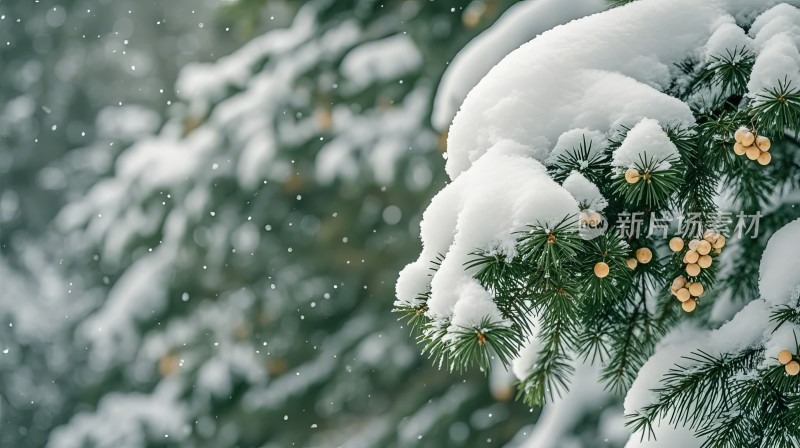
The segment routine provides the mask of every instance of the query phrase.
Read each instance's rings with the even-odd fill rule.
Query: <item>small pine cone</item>
[[[697,263],[702,269],[706,269],[710,267],[712,263],[712,258],[708,255],[701,255],[698,260]]]
[[[638,264],[638,262],[635,258],[631,258],[626,260],[626,265],[632,270],[636,268]]]
[[[710,252],[712,248],[711,243],[705,240],[703,240],[698,243],[697,250],[698,254],[702,255],[706,255]]]
[[[685,302],[691,298],[691,296],[690,291],[686,288],[681,288],[679,289],[678,289],[675,295],[676,295],[679,301],[684,302]]]
[[[769,150],[771,146],[771,142],[769,138],[762,136],[758,136],[755,141],[755,145],[763,152],[769,151]]]
[[[674,252],[678,252],[682,250],[684,246],[684,242],[681,238],[677,237],[673,237],[669,242],[669,245],[670,249]]]
[[[698,264],[691,263],[693,264],[688,264],[686,267],[686,271],[689,276],[694,277],[700,274],[701,270],[701,269]]]
[[[762,153],[755,145],[751,146],[746,147],[746,152],[745,150],[746,157],[750,160],[757,160]]]
[[[703,295],[704,291],[704,288],[701,283],[697,282],[695,282],[690,285],[688,289],[691,295],[695,297],[699,297]]]
[[[792,361],[793,356],[791,352],[787,350],[782,350],[778,355],[778,359],[781,364],[785,365]]]
[[[695,310],[697,304],[695,299],[689,299],[682,303],[682,308],[686,313],[691,312]]]
[[[699,258],[699,254],[695,251],[693,250],[689,250],[685,255],[683,261],[684,263],[688,264],[695,263],[697,262]]]
[[[760,165],[764,166],[769,164],[771,160],[771,154],[768,152],[762,152],[758,157],[756,160]]]
[[[785,365],[785,372],[791,376],[795,376],[799,374],[800,374],[800,364],[796,361],[792,361]]]
[[[633,184],[637,183],[640,179],[640,175],[637,169],[633,168],[629,168],[625,173],[625,178],[628,183]]]
[[[742,133],[741,143],[745,146],[752,146],[755,140],[755,137],[753,133],[749,131]]]
[[[608,265],[604,262],[598,262],[594,267],[594,274],[599,278],[604,278],[608,275],[610,270]]]
[[[740,156],[745,154],[746,150],[746,148],[742,143],[738,142],[736,142],[733,147],[733,150],[735,154]]]
[[[636,257],[639,262],[643,264],[646,264],[650,262],[652,258],[652,252],[647,248],[641,248],[636,251]]]

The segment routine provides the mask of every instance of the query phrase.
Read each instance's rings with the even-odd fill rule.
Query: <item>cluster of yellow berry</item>
[[[708,269],[712,264],[713,260],[710,254],[713,251],[719,254],[727,241],[724,236],[712,231],[706,231],[702,240],[694,239],[690,240],[682,261],[686,265],[685,269],[688,276],[695,277],[699,275],[702,269]],[[701,282],[690,282],[682,276],[674,279],[671,288],[672,294],[676,296],[681,303],[684,311],[691,312],[696,308],[697,300],[705,292]],[[669,243],[670,249],[676,253],[683,252],[685,245],[684,240],[679,237],[673,237]]]
[[[631,258],[626,261],[627,266],[631,269],[635,269],[639,262],[646,264],[652,260],[652,252],[650,249],[642,247],[636,251],[636,258]],[[607,263],[603,262],[597,262],[594,267],[594,274],[600,278],[604,278],[610,273],[610,269]]]
[[[671,287],[671,291],[682,304],[682,309],[687,312],[692,312],[696,307],[698,298],[704,294],[704,288],[700,282],[688,282],[686,278],[682,276],[678,276],[673,282]]]
[[[785,367],[786,373],[792,376],[800,375],[800,364],[795,358],[790,351],[786,350],[782,350],[778,355],[778,359]]]
[[[686,272],[689,276],[694,277],[700,274],[701,269],[706,269],[710,267],[712,263],[712,258],[710,254],[712,250],[716,253],[720,253],[726,242],[725,237],[709,230],[703,236],[703,240],[693,239],[688,242],[688,249],[684,255],[683,262],[686,266]],[[678,237],[670,239],[669,245],[671,250],[676,253],[681,252],[684,248],[684,241]]]
[[[766,165],[770,163],[772,155],[768,152],[771,146],[769,138],[762,136],[758,136],[753,132],[745,127],[741,127],[735,132],[734,137],[736,141],[733,148],[734,152],[738,155],[745,155],[748,159],[757,161],[760,165]]]

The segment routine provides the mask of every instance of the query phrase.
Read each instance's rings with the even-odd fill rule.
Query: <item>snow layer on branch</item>
[[[753,43],[751,39],[745,34],[742,28],[733,23],[723,23],[712,35],[707,44],[706,55],[705,62],[711,62],[713,57],[724,57],[737,51],[748,50],[752,51]]]
[[[643,169],[646,165],[642,162],[660,161],[655,167],[656,170],[665,170],[670,168],[670,162],[680,157],[677,148],[656,120],[650,119],[643,119],[630,130],[619,148],[614,151],[612,165],[626,169],[637,166]]]
[[[751,30],[758,52],[748,84],[749,95],[754,96],[766,89],[778,87],[779,82],[790,82],[793,87],[800,85],[800,24],[800,9],[785,4],[774,7],[758,18]]]
[[[594,156],[603,152],[608,144],[608,136],[604,132],[593,130],[576,128],[567,131],[559,136],[554,148],[544,162],[548,165],[555,164],[562,155],[574,154],[585,142],[588,151],[586,160],[591,160]]]
[[[567,2],[560,0],[530,0],[511,7],[489,28],[473,40],[458,53],[444,74],[435,98],[432,124],[438,130],[445,130],[450,123],[467,94],[489,70],[507,54],[529,40],[547,30],[575,19],[601,11],[609,6],[606,0],[571,0]]]
[[[511,257],[515,254],[516,232],[522,230],[528,225],[539,223],[546,226],[553,226],[568,216],[577,214],[579,208],[574,198],[548,176],[544,167],[530,157],[530,148],[508,141],[500,141],[471,170],[444,188],[434,199],[424,214],[421,226],[423,250],[418,260],[405,268],[401,273],[397,285],[397,305],[418,305],[416,297],[430,288],[432,293],[428,303],[430,315],[435,318],[450,318],[459,299],[470,300],[475,295],[464,290],[473,288],[472,272],[464,269],[464,263],[475,258],[471,253],[477,249],[484,249]],[[445,258],[431,279],[429,267],[439,254],[444,254]],[[471,308],[464,305],[458,307]]]
[[[398,34],[383,39],[366,43],[356,47],[347,53],[341,63],[341,71],[347,79],[361,89],[375,82],[396,79],[412,71],[417,70],[422,63],[422,56],[410,37],[402,34]]]
[[[309,4],[301,8],[298,12],[290,28],[275,30],[253,39],[235,53],[221,58],[213,63],[202,63],[188,64],[182,69],[176,84],[176,90],[182,99],[195,102],[216,102],[225,97],[229,87],[244,88],[257,64],[273,54],[280,54],[293,49],[312,36],[317,29],[316,16],[317,10],[316,5]]]
[[[87,446],[118,447],[142,447],[147,445],[148,440],[170,440],[179,443],[186,435],[185,423],[187,419],[187,408],[178,402],[183,389],[178,382],[165,382],[160,384],[152,394],[126,393],[111,393],[101,399],[97,412],[82,412],[72,417],[68,423],[54,430],[48,444],[48,448],[78,448]]]
[[[453,326],[465,328],[473,328],[480,327],[483,320],[488,318],[490,322],[496,323],[501,322],[509,324],[503,317],[496,305],[491,294],[486,290],[475,280],[470,280],[462,289],[460,298],[454,307],[452,318],[451,322]]]
[[[579,206],[596,211],[602,211],[608,204],[607,200],[603,197],[598,187],[579,172],[573,170],[568,177],[563,181],[562,185],[578,202]]]
[[[601,370],[600,366],[587,364],[580,362],[574,362],[575,376],[571,383],[570,389],[564,395],[545,405],[535,427],[528,439],[518,447],[522,448],[558,448],[568,446],[581,446],[579,440],[571,440],[575,429],[586,416],[598,413],[613,399],[613,393],[606,391],[600,378]]]
[[[667,447],[694,448],[700,448],[705,439],[697,437],[690,429],[683,427],[677,427],[667,424],[663,424],[655,428],[655,438],[648,439],[647,436],[642,440],[640,435],[636,434],[631,437],[623,448],[663,448]]]
[[[644,118],[654,118],[663,126],[688,126],[694,123],[690,107],[658,90],[669,87],[677,64],[693,53],[699,58],[707,41],[719,25],[734,21],[712,3],[699,3],[688,0],[671,1],[645,0],[576,21],[547,32],[508,55],[470,92],[451,126],[448,142],[448,174],[454,179],[499,139],[508,138],[533,147],[537,158],[545,157],[561,134],[569,129],[588,128],[604,132],[624,126],[631,127]]]
[[[675,329],[660,342],[653,355],[640,370],[625,399],[625,413],[632,413],[655,401],[657,397],[652,391],[660,386],[664,374],[677,363],[688,369],[694,364],[684,357],[701,350],[713,357],[725,353],[735,353],[750,347],[765,347],[765,365],[774,365],[778,362],[776,358],[779,351],[795,345],[794,334],[800,330],[797,326],[787,324],[773,333],[774,325],[769,321],[775,305],[788,304],[797,306],[797,295],[800,291],[800,274],[797,269],[800,259],[800,220],[796,220],[777,231],[769,241],[762,257],[759,287],[762,298],[749,303],[728,322],[715,330],[703,330],[692,328],[686,324]],[[656,428],[656,437],[662,442],[661,435],[671,433],[671,425],[665,421]],[[634,434],[626,447],[646,447],[657,445],[638,444],[639,435]],[[693,446],[700,446],[700,440]]]
[[[764,251],[761,262],[760,271],[759,287],[762,298],[775,305],[785,304],[797,296],[797,290],[800,285],[800,238],[800,218],[781,228],[770,239]]]

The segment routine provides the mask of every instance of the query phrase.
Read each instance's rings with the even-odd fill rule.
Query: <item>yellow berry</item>
[[[638,262],[635,258],[631,258],[626,260],[626,265],[632,270],[636,268],[638,264]]]
[[[792,359],[792,357],[793,357],[791,352],[787,350],[782,350],[778,355],[778,359],[781,364],[785,365],[789,363]]]
[[[637,183],[640,179],[640,175],[638,171],[634,168],[629,168],[625,173],[625,178],[628,183],[633,184]]]
[[[691,312],[695,310],[696,306],[696,300],[689,298],[691,299],[689,299],[682,303],[682,309],[686,312]]]
[[[763,152],[762,151],[756,160],[761,165],[766,165],[770,163],[771,159],[771,154],[768,152]]]
[[[762,151],[764,152],[769,151],[770,147],[771,147],[771,143],[769,138],[762,136],[760,136],[756,138],[755,143],[758,148]]]
[[[697,264],[703,269],[706,269],[710,267],[712,263],[712,259],[710,255],[703,255],[698,258]]]
[[[698,264],[691,263],[693,264],[688,264],[686,268],[686,271],[689,276],[694,277],[700,274],[701,269]]]
[[[701,283],[697,282],[691,284],[691,285],[688,289],[691,295],[695,297],[700,297],[704,293],[704,289]]]
[[[684,302],[685,302],[691,298],[691,296],[690,291],[686,288],[681,288],[677,290],[676,295],[679,301]]]
[[[685,277],[681,276],[679,276],[673,280],[672,287],[674,289],[679,289],[683,287],[687,284],[687,281]]]
[[[736,142],[733,147],[733,149],[734,153],[740,156],[745,154],[746,150],[746,148],[742,143],[738,142]]]
[[[697,250],[697,252],[701,255],[706,255],[710,252],[712,248],[711,243],[705,240],[703,240],[698,243]]]
[[[748,159],[753,160],[757,160],[760,154],[762,154],[762,153],[755,145],[746,147],[745,153]]]
[[[754,141],[755,141],[755,137],[753,133],[749,131],[747,131],[742,134],[741,142],[745,147],[753,145]]]
[[[683,261],[683,262],[688,264],[695,263],[698,261],[699,257],[698,253],[692,250],[689,250],[685,255]]]
[[[699,243],[699,240],[695,239],[692,239],[688,244],[689,249],[692,250],[696,250]]]
[[[601,278],[605,278],[609,273],[610,270],[608,265],[604,262],[598,262],[594,267],[594,273],[597,277]]]
[[[791,376],[795,376],[799,374],[800,374],[800,364],[796,361],[792,361],[785,365],[785,367],[786,373],[790,375]]]
[[[641,248],[636,251],[636,257],[638,261],[644,264],[646,264],[651,261],[652,257],[652,252],[647,248]]]
[[[736,142],[740,142],[742,141],[745,134],[751,132],[745,127],[741,127],[734,133],[734,138]]]
[[[681,238],[677,237],[675,237],[670,240],[669,245],[670,249],[674,252],[678,252],[682,250],[684,246],[684,242]]]

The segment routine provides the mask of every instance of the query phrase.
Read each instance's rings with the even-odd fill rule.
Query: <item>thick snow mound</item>
[[[401,273],[397,285],[398,305],[417,305],[416,297],[431,288],[432,295],[428,303],[429,313],[433,318],[450,319],[459,300],[470,300],[480,296],[474,292],[473,272],[464,269],[464,263],[475,257],[471,253],[477,249],[495,251],[510,257],[515,254],[516,232],[525,229],[529,224],[555,225],[564,218],[578,213],[578,204],[568,192],[549,177],[543,165],[530,157],[530,148],[508,141],[501,141],[491,148],[487,155],[473,166],[471,170],[443,189],[434,199],[424,214],[421,229],[424,248],[419,259],[405,268]],[[430,268],[440,254],[445,256],[436,273],[430,278]],[[465,305],[459,305],[458,309],[471,309]]]
[[[521,45],[545,31],[578,18],[598,12],[608,7],[609,3],[605,0],[573,0],[566,2],[559,0],[529,0],[513,6],[488,29],[473,40],[458,53],[443,76],[435,98],[432,124],[438,130],[444,130],[449,126],[459,107],[468,93],[488,71],[506,55]]]
[[[546,157],[561,134],[571,129],[585,128],[607,132],[625,126],[630,128],[644,118],[654,118],[663,126],[691,126],[695,121],[688,106],[659,90],[669,88],[677,64],[693,53],[697,58],[718,26],[735,21],[712,2],[699,4],[690,0],[669,1],[643,0],[629,5],[575,21],[546,32],[507,56],[470,92],[451,126],[448,142],[449,156],[447,170],[451,178],[457,177],[499,139],[509,138],[534,148],[539,159]]]
[[[640,165],[645,161],[659,161],[655,169],[660,170],[670,169],[670,162],[680,157],[677,148],[655,119],[643,119],[630,130],[620,146],[614,153],[612,165],[623,168],[628,168]]]
[[[797,299],[800,282],[800,218],[783,227],[771,237],[765,249],[761,262],[760,271],[759,288],[762,298],[773,304],[779,305],[787,303],[792,299]]]

